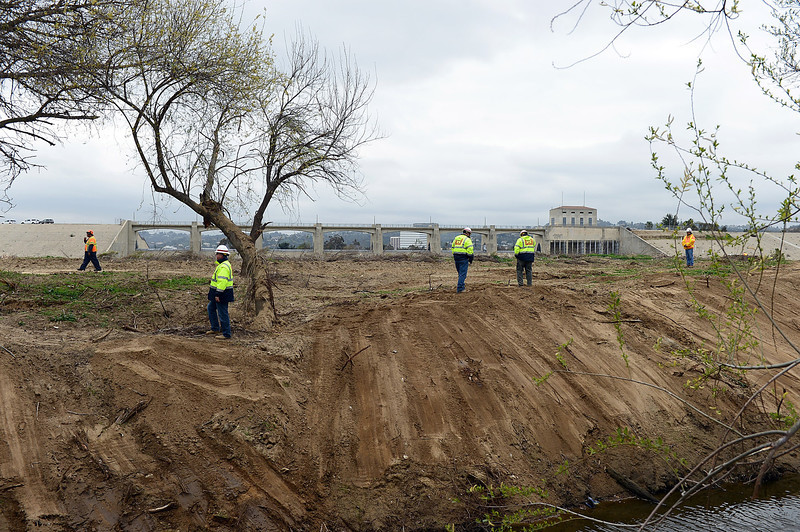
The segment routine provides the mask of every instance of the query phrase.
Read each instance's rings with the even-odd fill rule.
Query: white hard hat
[[[520,236],[525,235],[529,234],[528,233],[527,230],[524,229],[520,231]]]
[[[219,245],[216,250],[216,253],[228,255],[230,252],[228,248],[224,245]]]
[[[690,228],[686,228],[686,232],[688,233],[692,233],[692,229]]]
[[[465,227],[463,231],[465,233],[470,233],[472,232],[471,228],[467,227]]]

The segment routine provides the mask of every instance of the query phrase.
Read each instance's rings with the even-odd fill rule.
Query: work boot
[[[231,338],[230,336],[218,335],[214,337],[216,338],[214,339],[223,340],[230,340]]]
[[[205,332],[206,335],[217,334],[219,334],[220,331],[216,330],[209,330]]]

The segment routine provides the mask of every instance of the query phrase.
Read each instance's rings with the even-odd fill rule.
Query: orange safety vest
[[[692,233],[688,234],[683,238],[682,243],[684,249],[693,249],[695,244],[695,237]]]
[[[85,251],[89,251],[89,252],[93,251],[97,252],[97,247],[96,240],[94,236],[90,236],[86,241],[85,246]]]

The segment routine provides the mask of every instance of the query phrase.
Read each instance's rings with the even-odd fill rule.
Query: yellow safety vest
[[[525,253],[534,253],[536,249],[536,242],[534,238],[528,235],[521,236],[516,242],[514,249],[514,254]]]
[[[232,265],[227,259],[217,264],[210,285],[213,288],[218,292],[222,292],[233,287]]]
[[[457,236],[453,241],[451,245],[452,253],[457,254],[461,253],[462,254],[473,255],[474,248],[471,239],[467,235],[463,234]]]
[[[682,243],[684,249],[693,249],[695,244],[695,236],[692,234],[688,234],[683,238]]]

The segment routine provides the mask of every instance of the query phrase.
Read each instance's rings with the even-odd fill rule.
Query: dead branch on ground
[[[372,345],[368,345],[349,357],[342,367],[341,366],[340,371],[344,370],[348,363],[352,365],[354,368],[354,365],[352,361],[356,356],[370,347]]]
[[[139,401],[134,407],[130,408],[124,408],[118,416],[115,421],[116,424],[120,425],[125,423],[138,413],[146,408],[149,404],[150,400],[146,401]]]

